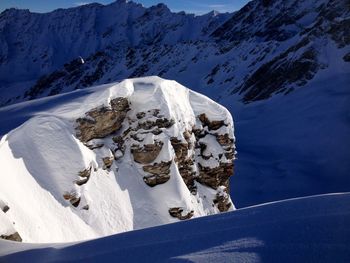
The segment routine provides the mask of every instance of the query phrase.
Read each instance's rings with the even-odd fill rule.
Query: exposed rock
[[[175,137],[171,138],[171,143],[174,149],[176,156],[176,157],[175,161],[182,160],[186,159],[186,158],[188,154],[189,147],[188,143],[185,143],[179,140]]]
[[[230,200],[229,195],[226,193],[218,193],[213,201],[216,205],[220,212],[225,212],[229,210],[232,206],[232,204]]]
[[[184,208],[178,207],[174,207],[176,208],[171,208],[169,209],[169,213],[171,216],[179,219],[182,220],[190,219],[194,214],[194,211],[192,210],[184,215],[183,216]]]
[[[168,174],[170,173],[170,168],[172,161],[164,162],[163,161],[160,163],[156,163],[152,165],[149,165],[143,166],[143,170],[153,175],[157,175]]]
[[[92,167],[91,166],[83,170],[78,172],[79,177],[80,177],[79,179],[74,182],[79,186],[86,184],[90,178],[91,172]]]
[[[84,210],[89,210],[89,205],[86,205],[81,208]]]
[[[80,177],[84,177],[85,178],[90,176],[92,167],[91,166],[83,170],[78,172],[78,174]]]
[[[14,241],[18,242],[22,242],[22,239],[18,232],[16,232],[10,235],[1,235],[0,238],[2,239]]]
[[[78,207],[80,203],[81,198],[80,198],[76,192],[66,192],[65,194],[64,192],[63,198],[71,203],[74,207]]]
[[[137,130],[141,129],[148,130],[149,130],[156,127],[161,128],[170,128],[173,124],[174,126],[175,121],[172,119],[163,118],[159,118],[155,120],[157,121],[152,121],[148,120],[144,122],[139,122],[139,124]]]
[[[101,148],[105,145],[103,143],[97,144],[99,143],[95,144],[85,144],[90,150],[99,149],[97,148]]]
[[[223,120],[215,121],[210,121],[207,117],[205,113],[198,115],[199,120],[202,122],[202,123],[204,127],[207,126],[209,130],[216,130],[225,125],[226,126],[227,126]]]
[[[102,160],[104,164],[103,169],[110,169],[111,165],[112,166],[114,159],[113,155],[112,157],[104,157]]]
[[[5,214],[10,208],[7,203],[6,203],[0,199],[0,210],[2,210]]]
[[[147,176],[143,177],[144,182],[148,185],[152,187],[156,186],[157,185],[166,183],[170,178],[170,175],[168,174],[158,174],[160,175],[155,175]]]
[[[233,142],[234,142],[233,138],[231,138],[229,134],[225,133],[227,134],[216,134],[216,138],[218,142],[221,146],[231,147],[233,146]]]
[[[131,152],[133,155],[135,162],[143,164],[148,164],[152,162],[156,159],[160,152],[162,148],[163,144],[163,142],[159,141],[157,141],[153,144],[147,144],[142,147],[141,147],[137,145],[133,145],[131,148]]]
[[[194,165],[193,156],[188,157],[188,153],[190,149],[190,148],[194,146],[192,145],[187,142],[185,143],[174,137],[172,138],[171,139],[171,143],[174,149],[176,157],[175,160],[176,164],[177,163],[180,174],[189,190],[194,194],[196,193],[196,189],[194,183],[194,178],[196,174],[194,170]],[[190,136],[190,132],[186,131],[185,137],[189,140]]]
[[[81,141],[86,142],[92,139],[99,138],[103,138],[117,131],[122,127],[122,123],[124,119],[129,108],[129,104],[127,98],[118,98],[111,100],[110,107],[105,107],[105,106],[93,109],[86,113],[86,117],[81,118],[77,119],[77,136]]]
[[[208,186],[214,189],[216,189],[220,186],[225,186],[227,187],[229,183],[228,178],[233,175],[233,163],[219,163],[219,166],[213,168],[209,167],[205,167],[199,164],[198,163],[199,169],[199,177],[195,179],[200,183]]]
[[[125,151],[124,140],[122,136],[114,136],[112,139],[117,146],[117,147],[118,148],[113,151],[116,152],[118,150],[122,152],[123,155]]]
[[[9,212],[10,207],[8,205],[4,205],[6,206],[2,207],[2,210],[5,214],[8,210]]]

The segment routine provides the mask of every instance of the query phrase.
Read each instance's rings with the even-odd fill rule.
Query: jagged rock
[[[10,235],[1,235],[0,238],[2,239],[14,241],[18,242],[22,242],[22,239],[18,232],[16,232]]]
[[[215,121],[210,121],[207,117],[205,113],[198,115],[199,120],[202,122],[203,126],[203,127],[207,126],[209,130],[216,130],[225,125],[226,126],[227,126],[223,120]]]
[[[149,165],[143,166],[143,170],[153,175],[157,175],[168,174],[170,173],[170,168],[172,161],[164,162],[163,161],[160,163],[156,163],[152,165]]]
[[[196,173],[195,172],[193,167],[194,165],[193,156],[188,157],[188,151],[190,150],[191,146],[192,145],[187,142],[185,143],[174,137],[172,138],[171,139],[171,143],[174,149],[176,157],[175,160],[176,164],[177,163],[180,174],[189,190],[194,194],[196,193],[196,189],[194,183],[194,177]],[[187,138],[189,141],[190,135],[190,134],[187,130],[187,134],[184,134],[185,139]]]
[[[155,175],[147,176],[143,177],[144,182],[148,185],[152,187],[156,186],[157,185],[166,183],[170,178],[170,175],[168,174],[158,174],[160,175]]]
[[[209,167],[205,167],[199,164],[198,163],[199,169],[199,177],[195,179],[200,183],[208,186],[214,189],[216,189],[220,186],[225,186],[227,187],[229,183],[229,177],[233,175],[233,163],[219,163],[219,166],[213,168]]]
[[[129,104],[127,98],[117,98],[110,101],[110,107],[102,107],[96,108],[86,113],[86,117],[81,118],[77,119],[77,126],[76,128],[77,132],[77,136],[82,142],[87,142],[92,139],[99,138],[103,138],[110,134],[115,132],[122,127],[122,123],[124,119],[129,108]]]
[[[233,146],[233,142],[234,142],[233,138],[230,138],[230,135],[226,133],[227,134],[216,134],[216,138],[218,142],[221,146],[231,147]]]
[[[111,165],[112,166],[114,159],[114,157],[104,157],[102,160],[104,164],[103,170],[104,169],[110,169]]]
[[[189,147],[188,143],[185,143],[179,140],[175,137],[174,137],[172,138],[171,139],[171,145],[173,146],[176,156],[176,160],[174,161],[182,160],[186,158],[188,153]]]
[[[87,183],[90,178],[92,168],[91,166],[83,170],[78,172],[79,177],[82,177],[74,182],[79,186],[80,186]]]
[[[114,136],[112,139],[117,146],[117,149],[114,150],[115,154],[118,150],[122,152],[123,155],[125,151],[124,140],[122,136]]]
[[[2,210],[5,214],[8,210],[9,212],[10,207],[6,205],[3,207],[2,206]]]
[[[99,143],[95,144],[85,144],[90,150],[99,149],[97,148],[101,148],[105,145],[102,143]]]
[[[220,212],[225,212],[229,210],[232,206],[232,204],[230,200],[229,195],[227,193],[223,194],[218,193],[213,201],[216,205]]]
[[[170,128],[173,124],[174,126],[175,121],[172,119],[163,118],[159,118],[155,120],[157,121],[152,121],[148,120],[145,122],[139,122],[139,124],[137,130],[142,129],[147,130],[151,130],[151,129],[156,127],[161,128]]]
[[[3,202],[5,201],[0,200],[0,210],[2,210],[5,214],[10,208],[7,203]]]
[[[88,177],[90,176],[92,167],[91,166],[83,170],[78,172],[78,175],[81,177]]]
[[[174,207],[176,208],[171,208],[169,209],[169,213],[171,216],[179,219],[182,220],[190,219],[194,214],[194,211],[192,210],[184,215],[183,216],[184,209],[180,207]]]
[[[80,198],[76,192],[67,192],[63,194],[63,198],[71,203],[74,207],[78,207],[80,203],[81,198]]]
[[[160,152],[162,148],[163,144],[163,142],[159,141],[157,141],[153,144],[147,144],[142,147],[141,147],[137,145],[133,145],[131,148],[131,152],[133,155],[135,162],[143,164],[148,164],[152,162],[156,159]]]

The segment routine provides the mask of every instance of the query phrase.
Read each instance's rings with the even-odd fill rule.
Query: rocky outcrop
[[[184,220],[189,219],[194,216],[194,211],[192,210],[188,212],[186,212],[184,208],[178,207],[174,207],[176,208],[170,208],[169,210],[169,214],[173,217],[180,219],[178,220]]]
[[[2,210],[5,214],[8,210],[9,211],[10,208],[7,203],[0,199],[0,210]]]
[[[22,239],[18,232],[16,232],[10,235],[0,235],[0,238],[3,239],[12,241],[21,242],[22,242]]]
[[[213,202],[216,205],[220,212],[224,212],[229,210],[232,206],[232,201],[231,203],[230,199],[227,189],[226,191],[226,187],[221,187],[217,190],[219,190],[216,195],[216,197]]]
[[[103,106],[93,109],[85,114],[86,116],[82,118],[77,119],[77,136],[81,141],[86,143],[92,139],[103,138],[115,132],[121,128],[124,119],[129,108],[129,104],[127,99],[123,98],[117,98],[112,100],[111,101],[109,107]]]
[[[110,169],[113,163],[114,159],[114,157],[112,156],[110,157],[106,157],[102,158],[102,160],[104,164],[103,169]]]
[[[141,146],[137,145],[133,145],[131,148],[131,152],[133,155],[135,162],[142,164],[148,164],[152,162],[156,159],[160,152],[162,148],[164,142],[158,141],[153,144],[148,144]]]
[[[232,204],[229,199],[229,179],[233,174],[234,170],[233,161],[235,157],[235,153],[234,140],[231,134],[218,132],[221,127],[225,127],[228,125],[223,121],[211,121],[204,113],[198,116],[199,120],[206,129],[200,129],[196,128],[194,131],[196,138],[196,157],[198,165],[198,173],[196,178],[196,181],[217,191],[217,195],[213,201],[221,212],[230,210]],[[216,150],[211,150],[210,147],[215,147]],[[217,145],[215,146],[214,145],[216,141]]]
[[[199,184],[209,187],[215,190],[211,197],[212,206],[221,212],[227,211],[233,207],[229,195],[229,179],[233,172],[233,161],[235,157],[235,152],[233,135],[227,118],[220,119],[211,117],[205,113],[199,113],[190,125],[185,124],[165,116],[161,109],[156,108],[138,112],[133,112],[132,105],[127,98],[112,99],[109,107],[98,107],[86,113],[86,117],[77,120],[77,137],[91,150],[95,152],[96,156],[102,156],[101,168],[109,172],[114,162],[118,172],[118,162],[123,162],[124,158],[130,156],[131,166],[135,165],[140,176],[145,184],[152,188],[168,183],[172,176],[173,172],[180,174],[183,181],[194,198],[201,198],[197,188]],[[194,210],[186,207],[171,207],[168,212],[171,216],[183,220],[191,218],[194,214]],[[64,198],[75,207],[81,206],[85,211],[90,207],[86,204],[80,204],[81,198],[76,190],[65,193]],[[91,166],[79,173],[80,180],[76,181],[76,185],[81,186],[89,181],[91,174]],[[176,136],[171,136],[176,131]],[[181,125],[187,125],[185,129]]]
[[[196,170],[194,164],[194,155],[189,156],[189,152],[192,152],[194,149],[194,143],[191,141],[192,137],[192,131],[186,130],[183,134],[186,141],[182,141],[175,137],[171,139],[171,144],[175,152],[175,161],[177,164],[180,173],[186,185],[190,191],[194,194],[196,193],[196,187],[194,181],[196,174]]]
[[[83,170],[78,172],[79,178],[79,179],[74,182],[79,186],[80,186],[87,183],[90,178],[91,172],[92,167],[91,166]],[[65,199],[67,200],[66,197]]]
[[[68,201],[69,201],[72,206],[77,207],[79,206],[81,199],[77,192],[72,191],[70,192],[66,192],[63,194],[63,198]]]

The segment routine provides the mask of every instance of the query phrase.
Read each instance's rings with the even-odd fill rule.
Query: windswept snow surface
[[[129,232],[94,240],[79,243],[42,245],[38,244],[23,244],[6,241],[0,241],[0,262],[55,262],[222,262],[350,262],[350,193],[317,196],[289,200],[261,205],[222,214],[195,219],[188,221]]]
[[[140,168],[133,160],[129,152],[108,171],[101,168],[102,157],[106,156],[104,147],[93,152],[75,137],[75,120],[95,107],[108,104],[110,100],[119,97],[128,98],[131,110],[127,113],[131,119],[137,112],[158,109],[167,119],[173,119],[175,123],[164,136],[182,136],[184,130],[196,124],[196,116],[204,111],[211,120],[222,119],[228,124],[226,132],[233,133],[232,118],[226,109],[209,99],[186,88],[175,82],[154,77],[134,79],[50,98],[16,105],[1,109],[1,132],[3,136],[0,143],[0,199],[9,204],[10,208],[6,215],[11,222],[15,222],[15,228],[21,236],[24,242],[66,242],[94,238],[126,231],[173,222],[179,220],[170,216],[168,210],[173,207],[181,207],[194,212],[194,217],[218,213],[218,209],[199,194],[203,190],[208,199],[211,194],[215,197],[216,191],[203,185],[196,195],[191,194],[177,169],[172,164],[170,181],[152,188],[145,184]],[[94,168],[87,183],[79,187],[74,183],[78,178],[78,173],[90,166]],[[173,149],[169,141],[162,149],[156,161],[168,161],[174,156]],[[82,197],[78,208],[74,208],[64,198],[62,194],[73,191]],[[89,204],[88,211],[81,208]]]

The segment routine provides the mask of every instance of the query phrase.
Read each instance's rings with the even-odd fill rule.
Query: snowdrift
[[[23,262],[24,259],[34,262],[140,262],[140,258],[145,262],[290,262],[350,262],[350,256],[350,214],[348,208],[350,204],[350,193],[326,195],[295,199],[261,205],[235,211],[152,228],[144,229],[80,243],[56,245],[23,244],[6,241],[0,241],[0,261],[7,262]]]

